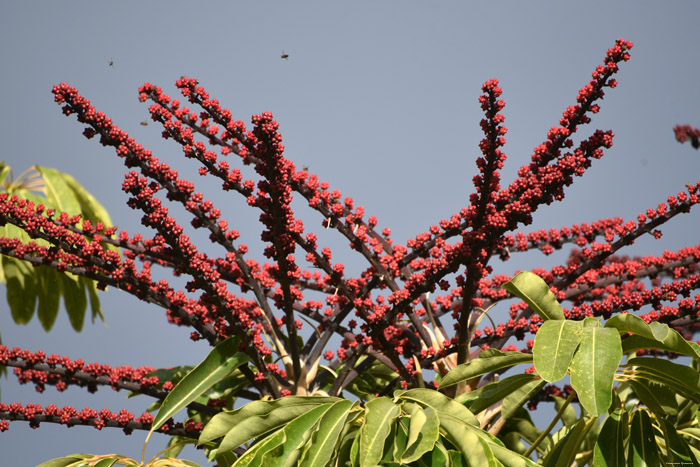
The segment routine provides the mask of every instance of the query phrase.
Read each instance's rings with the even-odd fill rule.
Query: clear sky
[[[147,105],[137,102],[137,87],[149,80],[175,96],[174,81],[184,74],[195,78],[238,118],[248,122],[251,114],[271,110],[280,124],[288,158],[318,174],[392,229],[394,240],[402,242],[463,207],[472,191],[482,115],[477,100],[482,82],[497,77],[504,91],[508,157],[502,179],[507,183],[569,106],[618,36],[635,42],[631,60],[621,66],[618,89],[609,90],[593,123],[581,131],[584,137],[597,128],[615,131],[614,147],[568,190],[565,202],[541,209],[528,231],[617,216],[630,220],[700,178],[700,153],[674,141],[672,127],[679,122],[700,126],[700,3],[688,0],[670,2],[592,1],[415,2],[147,1],[0,2],[0,80],[2,108],[0,157],[19,173],[34,163],[70,173],[105,204],[116,224],[133,234],[142,230],[139,215],[128,208],[120,188],[125,170],[115,153],[84,137],[76,119],[63,117],[50,92],[52,85],[67,81],[162,160],[174,166],[227,209],[229,223],[249,238],[259,236],[259,225],[238,200],[233,204],[208,180],[199,178],[178,147],[162,140],[155,125],[138,125],[148,118]],[[167,325],[162,312],[113,289],[101,297],[108,325],[88,324],[80,335],[72,331],[63,312],[53,332],[45,333],[37,321],[21,327],[13,324],[5,301],[0,302],[0,327],[4,344],[111,364],[167,366],[198,363],[208,347],[188,341],[188,330]],[[74,452],[120,453],[139,458],[145,432],[125,437],[119,430],[43,425],[35,432],[22,422],[12,422],[8,432],[0,434],[1,464],[22,467]],[[74,387],[59,395],[50,388],[42,395],[10,378],[1,379],[2,401],[76,406],[140,412],[148,405],[144,397],[125,400],[126,394],[102,388],[94,396]],[[660,241],[640,240],[634,251],[651,254],[699,242],[700,210],[665,227]],[[549,264],[537,259],[508,261],[500,272]],[[152,454],[165,443],[162,436],[150,441]],[[319,219],[311,217],[305,225],[317,231]],[[202,454],[185,451],[192,460],[203,462]]]

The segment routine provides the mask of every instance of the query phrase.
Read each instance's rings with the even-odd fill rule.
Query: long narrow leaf
[[[307,412],[301,415],[284,426],[281,430],[284,434],[283,441],[276,446],[269,445],[263,454],[261,452],[261,465],[267,467],[292,467],[298,465],[298,459],[302,453],[302,449],[312,435],[314,427],[318,424],[321,417],[328,411],[332,404],[324,404],[314,408]]]
[[[202,444],[220,437],[225,436],[218,449],[222,452],[234,449],[253,439],[277,428],[319,405],[338,402],[340,399],[333,397],[307,396],[290,396],[271,401],[253,401],[236,410],[223,412],[214,416],[205,426],[197,444]]]
[[[320,465],[326,465],[330,460],[340,440],[340,436],[350,413],[355,404],[348,400],[340,400],[332,405],[320,420],[318,429],[313,433],[311,441],[303,455],[299,467],[314,467]]]
[[[625,428],[628,423],[628,412],[618,409],[609,415],[607,419],[603,425],[594,448],[594,466],[613,467],[623,466],[625,462],[625,451],[624,447],[625,435]]]
[[[442,388],[450,386],[487,373],[519,364],[532,362],[533,355],[515,351],[505,352],[498,351],[491,352],[486,356],[482,354],[477,358],[472,360],[467,363],[459,365],[453,369],[441,380],[440,387]]]
[[[369,465],[378,465],[382,457],[385,441],[391,430],[391,426],[395,418],[399,417],[400,409],[391,399],[384,397],[378,397],[366,403],[365,410],[365,418],[360,431],[359,459],[362,466]]]
[[[400,459],[402,463],[408,464],[420,458],[427,452],[432,450],[439,437],[439,419],[437,413],[431,407],[421,408],[417,404],[411,412],[410,422],[406,449]]]
[[[525,301],[538,315],[543,321],[552,320],[564,320],[565,316],[561,306],[545,281],[535,274],[527,271],[523,271],[518,274],[510,281],[504,284],[503,288]]]
[[[627,465],[630,466],[655,466],[660,465],[659,453],[655,439],[654,431],[649,417],[645,410],[638,410],[633,417],[630,432],[630,437],[627,458]]]
[[[230,337],[213,348],[206,358],[180,381],[165,399],[153,422],[151,431],[156,430],[171,417],[198,397],[220,380],[227,376],[231,371],[249,360],[247,355],[238,351],[238,340],[234,337]]]

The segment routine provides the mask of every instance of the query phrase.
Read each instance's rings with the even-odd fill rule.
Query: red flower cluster
[[[150,82],[139,88],[140,101],[150,101],[151,119],[162,126],[164,138],[179,144],[185,156],[198,162],[200,176],[214,177],[224,190],[259,213],[264,249],[256,260],[230,221],[195,185],[138,144],[66,82],[54,87],[55,101],[86,126],[83,134],[113,148],[129,170],[122,185],[130,207],[140,212],[142,224],[154,232],[150,238],[96,225],[13,196],[0,195],[0,223],[18,226],[39,242],[0,237],[0,253],[84,276],[134,295],[165,310],[170,323],[192,327],[192,340],[206,339],[211,345],[236,335],[251,364],[242,367],[243,391],[278,396],[312,393],[325,385],[328,393],[334,396],[379,360],[400,375],[387,389],[424,385],[419,366],[443,372],[455,363],[460,363],[488,347],[516,350],[509,337],[520,340],[537,331],[541,322],[524,303],[511,304],[509,320],[475,330],[477,319],[491,306],[510,297],[501,286],[513,276],[492,274],[491,261],[535,248],[547,256],[565,248],[570,254],[566,262],[549,269],[534,269],[566,305],[565,313],[572,319],[640,310],[645,320],[662,320],[689,336],[695,332],[700,302],[700,245],[644,258],[623,258],[617,252],[644,234],[660,237],[659,226],[698,203],[699,181],[628,221],[618,218],[530,232],[519,231],[540,207],[564,199],[566,188],[612,145],[613,132],[597,130],[575,145],[573,136],[597,113],[606,88],[615,88],[619,63],[627,61],[633,43],[619,39],[563,114],[512,181],[503,187],[500,173],[506,161],[503,91],[496,79],[484,83],[479,101],[483,111],[481,151],[467,206],[401,245],[391,240],[391,230],[330,184],[285,158],[279,125],[268,111],[254,116],[250,128],[212,98],[196,80],[184,76],[175,83],[184,100],[172,98]],[[61,390],[72,383],[93,390],[101,384],[128,389],[161,399],[173,385],[148,376],[149,368],[112,367],[0,347],[0,364],[12,366],[21,382],[32,382],[42,391],[47,383]],[[322,228],[338,232],[368,264],[359,274],[351,275],[294,213],[292,203],[308,207]],[[68,424],[85,417],[94,425],[149,423],[145,418],[98,416],[91,412],[34,412],[6,407],[0,418],[34,420],[39,414]],[[170,213],[172,204],[184,208],[192,228],[204,231],[212,245],[195,245],[195,237]],[[677,140],[698,142],[698,130],[676,127]],[[153,277],[163,271],[188,281],[181,291],[171,286],[167,278]],[[216,396],[207,406],[189,406],[212,414],[226,403]],[[328,349],[333,335],[342,342],[337,350]],[[105,247],[106,243],[123,248],[124,257]],[[321,357],[331,362],[327,371],[318,370]],[[340,370],[331,385],[328,370]],[[248,179],[241,171],[253,166]],[[449,320],[456,332],[442,324]],[[531,340],[522,351],[531,352]]]

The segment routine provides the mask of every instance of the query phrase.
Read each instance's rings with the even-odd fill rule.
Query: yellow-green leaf
[[[518,274],[509,282],[503,284],[503,288],[525,301],[530,307],[543,321],[552,320],[564,320],[565,317],[561,306],[545,281],[535,274],[527,271],[523,271]]]
[[[497,351],[496,352],[482,353],[479,357],[468,362],[457,366],[448,373],[442,380],[440,384],[441,388],[447,387],[493,371],[523,363],[528,363],[532,362],[533,356],[530,354],[514,351],[505,352]]]
[[[580,341],[583,328],[581,321],[563,320],[548,320],[543,323],[535,336],[533,351],[533,360],[536,371],[545,381],[552,382],[558,381],[565,376]]]
[[[168,395],[165,399],[153,422],[151,431],[156,430],[170,418],[239,366],[250,360],[246,354],[238,351],[238,340],[234,337],[230,337],[214,347],[203,361],[182,379]]]
[[[622,358],[622,351],[620,335],[616,329],[601,327],[586,327],[582,329],[580,345],[573,358],[570,365],[571,385],[576,390],[580,403],[591,415],[598,416],[606,413],[612,401],[612,390],[614,375]]]
[[[313,433],[311,442],[309,443],[300,463],[300,467],[314,467],[320,465],[325,465],[330,461],[339,442],[341,434],[350,412],[355,405],[350,400],[340,400],[332,405],[320,420],[318,429]]]
[[[400,408],[390,399],[386,397],[378,397],[366,403],[365,410],[365,416],[363,424],[360,430],[359,460],[361,466],[373,466],[379,464],[382,458],[384,448],[384,444],[391,430],[392,423],[399,416]]]

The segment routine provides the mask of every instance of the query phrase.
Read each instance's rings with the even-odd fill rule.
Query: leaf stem
[[[575,392],[572,391],[565,401],[561,408],[559,409],[551,423],[547,427],[538,437],[532,444],[524,454],[525,457],[529,457],[529,456],[541,442],[551,431],[562,416],[565,410],[573,399]]]

